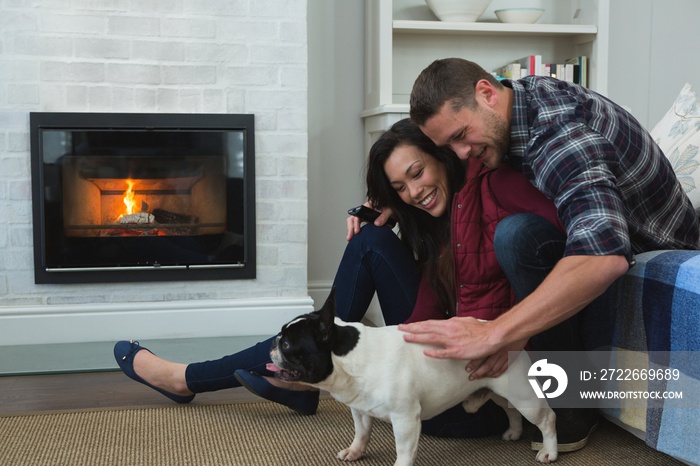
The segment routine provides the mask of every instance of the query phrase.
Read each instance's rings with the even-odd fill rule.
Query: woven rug
[[[332,399],[322,399],[317,415],[308,417],[297,415],[275,404],[266,402],[219,405],[193,405],[155,408],[36,414],[23,416],[0,417],[0,464],[5,466],[90,465],[164,465],[171,466],[188,465],[303,466],[344,464],[335,458],[336,452],[348,446],[353,436],[352,419],[348,408]],[[506,442],[497,437],[472,440],[439,439],[422,435],[417,465],[535,465],[535,453],[528,448],[532,426],[518,442]],[[650,466],[682,464],[649,448],[640,440],[608,422],[603,422],[591,439],[588,447],[578,452],[560,455],[557,465],[611,465]],[[377,421],[366,456],[355,464],[366,466],[394,464],[395,456],[393,435],[389,424]]]

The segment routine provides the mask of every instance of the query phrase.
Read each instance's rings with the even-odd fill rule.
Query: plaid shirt
[[[632,263],[634,253],[659,249],[698,249],[700,229],[695,211],[677,179],[669,162],[647,131],[626,111],[606,98],[581,86],[546,77],[528,77],[517,81],[502,81],[514,91],[510,150],[505,159],[521,171],[538,189],[555,202],[558,214],[567,231],[566,255],[624,255]]]

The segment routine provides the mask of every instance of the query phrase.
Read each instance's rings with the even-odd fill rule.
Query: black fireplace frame
[[[83,113],[31,112],[30,117],[30,133],[35,284],[46,284],[175,281],[246,279],[256,279],[255,159],[254,114],[163,114],[141,113]],[[243,211],[241,215],[244,224],[242,228],[243,246],[242,260],[229,263],[210,263],[163,265],[157,263],[142,265],[118,265],[111,267],[47,267],[47,234],[45,164],[42,158],[42,132],[46,130],[86,130],[113,131],[243,131]]]

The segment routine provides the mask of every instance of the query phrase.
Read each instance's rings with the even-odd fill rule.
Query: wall
[[[610,2],[610,16],[609,97],[619,103],[628,107],[641,123],[650,129],[663,117],[686,82],[690,82],[696,92],[700,94],[700,62],[697,51],[700,46],[700,33],[697,27],[697,21],[700,16],[700,2],[692,0],[614,0]]]
[[[112,1],[101,10],[76,8],[89,2],[74,2],[76,12],[68,9],[72,2],[53,1],[51,8],[34,9],[21,2],[4,3],[0,19],[0,219],[0,345],[15,333],[6,324],[30,319],[44,326],[63,322],[68,328],[87,323],[74,340],[97,339],[99,331],[84,315],[114,316],[107,338],[139,326],[144,332],[188,335],[212,332],[211,326],[181,316],[195,300],[210,307],[200,315],[211,320],[226,333],[267,334],[287,304],[308,308],[304,280],[308,279],[308,293],[317,301],[325,296],[345,245],[345,208],[364,199],[361,112],[364,80],[364,1],[308,0],[308,20],[301,0],[276,4],[274,11],[260,11],[263,2],[232,2],[219,7],[236,13],[235,17],[227,11],[212,12],[213,2],[197,2],[197,21],[185,20],[195,2],[146,2],[126,8],[126,1]],[[115,298],[104,298],[96,285],[70,291],[58,286],[35,287],[31,278],[31,222],[27,128],[29,110],[100,111],[111,108],[115,111],[253,111],[258,127],[258,178],[270,181],[266,193],[281,179],[296,187],[308,175],[307,199],[284,204],[284,200],[262,201],[262,181],[258,181],[259,239],[268,245],[259,254],[260,269],[256,283],[225,282],[142,285],[133,287],[103,285]],[[615,0],[611,2],[609,97],[629,107],[645,125],[659,120],[687,79],[700,90],[700,62],[678,45],[683,42],[690,51],[700,44],[696,30],[689,27],[699,15],[700,2],[693,0]],[[108,62],[117,64],[208,65],[223,71],[214,83],[202,84],[165,82],[139,85],[114,79],[88,84],[71,81],[84,74],[85,63]],[[123,19],[132,30],[128,35],[139,55],[121,57],[110,39],[118,32],[74,31],[81,23],[112,16]],[[276,119],[275,98],[250,100],[253,95],[281,93],[298,85],[307,91],[308,104],[286,101],[283,119]],[[51,74],[42,61],[70,63],[74,73],[66,71],[66,83],[42,80],[40,73]],[[282,172],[291,166],[269,155],[290,152],[290,161],[301,162],[304,158],[303,144],[308,144],[307,174]],[[297,57],[304,42],[308,47],[308,89],[289,77],[307,70]],[[301,239],[288,237],[286,228],[277,228],[289,221],[291,232],[308,220],[308,252]],[[143,307],[146,303],[155,309],[148,311],[152,318],[135,319],[123,306]],[[216,25],[217,35],[226,34],[230,40],[211,39],[201,21]],[[264,90],[270,66],[285,78]],[[96,42],[104,44],[102,53],[86,51]],[[184,58],[185,50],[199,50],[199,58]],[[149,31],[147,26],[163,19],[162,29]],[[266,239],[268,227],[283,239]],[[48,331],[33,325],[35,339]],[[71,335],[72,329],[60,329],[61,334]],[[308,276],[300,264],[308,262]],[[294,285],[283,285],[291,275]]]
[[[307,293],[308,194],[307,47],[306,1],[205,0],[131,1],[58,0],[50,2],[3,1],[0,16],[0,229],[0,344],[109,340],[128,337],[153,338],[263,334],[277,332],[281,323],[312,306]],[[256,120],[256,175],[258,263],[257,280],[78,285],[37,285],[33,284],[28,113],[32,111],[104,112],[254,113]]]
[[[364,94],[364,1],[346,1],[309,0],[308,29],[309,71],[309,172],[309,293],[318,307],[325,300],[345,247],[347,209],[365,201],[364,176],[364,164],[366,157],[363,144],[363,124],[359,115],[362,110]]]

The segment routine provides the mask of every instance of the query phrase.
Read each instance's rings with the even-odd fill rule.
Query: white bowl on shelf
[[[442,21],[452,21],[475,22],[486,9],[492,0],[425,0],[431,11]]]
[[[508,8],[506,9],[499,9],[494,11],[497,18],[503,23],[512,23],[531,24],[537,22],[543,14],[545,10],[541,8]]]

